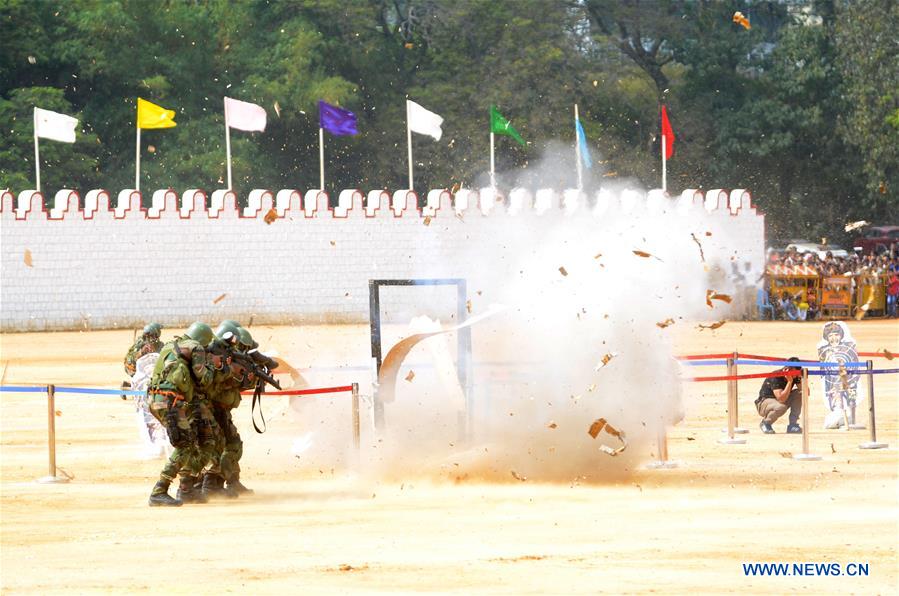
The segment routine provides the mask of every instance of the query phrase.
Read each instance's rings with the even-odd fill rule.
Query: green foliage
[[[445,117],[442,141],[413,136],[417,188],[484,185],[489,164],[489,104],[496,104],[529,144],[524,148],[504,137],[497,139],[497,168],[509,182],[543,162],[566,163],[573,142],[572,107],[576,102],[597,164],[591,187],[625,177],[651,187],[659,182],[659,103],[666,103],[677,137],[675,158],[668,163],[669,188],[747,187],[768,217],[768,239],[775,242],[794,236],[840,238],[843,223],[851,219],[887,220],[895,212],[899,189],[899,59],[894,41],[899,8],[891,1],[846,2],[842,0],[704,2],[485,0],[446,2],[438,0],[208,0],[188,2],[177,0],[4,0],[0,5],[0,185],[19,190],[33,186],[32,106],[78,116],[82,127],[76,144],[41,142],[43,188],[49,193],[61,187],[120,189],[134,184],[135,98],[142,97],[176,111],[177,128],[142,131],[142,188],[220,188],[226,183],[223,95],[264,105],[269,124],[262,134],[231,130],[234,186],[241,197],[253,188],[309,188],[318,186],[318,99],[355,111],[361,135],[325,138],[328,189],[406,186],[405,99],[412,99]],[[556,166],[547,184],[571,184],[574,163],[569,172]],[[753,26],[748,31],[730,21],[734,9],[748,14]]]

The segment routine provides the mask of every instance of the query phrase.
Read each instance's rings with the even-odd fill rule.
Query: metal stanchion
[[[358,383],[352,383],[352,413],[353,435],[354,446],[358,455],[360,448],[361,441],[360,426],[359,399],[359,387]]]
[[[48,441],[49,463],[49,475],[38,479],[39,483],[65,483],[70,482],[68,478],[57,476],[55,445],[55,385],[47,385],[48,409]]]
[[[749,434],[749,430],[741,427],[740,424],[740,379],[734,379],[734,434],[742,435]],[[733,357],[734,361],[733,372],[726,373],[735,376],[739,375],[737,361],[740,357],[740,355],[735,349]]]
[[[873,361],[869,360],[866,363],[866,370],[869,371],[867,382],[869,409],[870,441],[859,445],[860,449],[880,449],[887,448],[889,444],[877,442],[876,432],[874,392],[873,385],[873,375],[869,372],[873,370]]]
[[[808,369],[802,368],[802,389],[801,393],[802,397],[802,411],[801,415],[802,429],[802,453],[793,455],[793,459],[808,461],[813,461],[822,460],[821,456],[809,453],[808,426],[808,398],[809,394],[808,377]]]
[[[739,438],[735,438],[736,426],[736,379],[729,379],[727,382],[727,412],[728,416],[727,437],[719,439],[719,443],[726,444],[745,444],[747,439]],[[732,371],[735,367],[734,358],[727,358],[727,365],[728,375],[732,376]]]
[[[671,469],[679,467],[677,463],[668,459],[667,431],[665,426],[662,426],[658,435],[658,461],[652,462],[646,465],[646,468],[651,469]]]

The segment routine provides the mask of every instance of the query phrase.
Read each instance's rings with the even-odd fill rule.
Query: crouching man
[[[766,434],[774,434],[772,424],[789,410],[789,423],[786,430],[787,434],[797,434],[803,432],[798,422],[801,413],[802,401],[801,376],[771,376],[764,380],[755,403],[759,414],[762,418],[760,425],[761,430]],[[796,371],[801,374],[802,368],[798,366],[787,366],[780,370],[784,372]],[[788,361],[795,362],[800,361],[797,357],[791,357]]]

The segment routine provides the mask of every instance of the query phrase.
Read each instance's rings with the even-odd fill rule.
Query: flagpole
[[[576,125],[576,133],[575,144],[576,154],[577,174],[578,188],[580,191],[583,187],[582,178],[582,168],[580,146],[580,137],[579,139],[577,124],[579,121],[578,105],[574,104],[574,110]]]
[[[495,189],[496,188],[495,175],[494,138],[494,134],[491,130],[490,137],[490,177],[491,187]]]
[[[666,140],[666,135],[662,134],[661,136],[662,170],[662,190],[665,191],[667,190],[666,179],[666,147],[667,149]]]
[[[232,183],[231,153],[230,142],[230,134],[227,115],[227,104],[225,104],[225,117],[226,139],[226,151],[228,191],[233,190]]]
[[[411,132],[409,110],[409,102],[407,98],[406,106],[407,126],[408,163],[409,185],[409,190],[414,190],[413,167],[412,155]]]
[[[140,127],[138,122],[136,129],[136,160],[135,183],[135,190],[139,191],[140,167]]]
[[[320,152],[320,189],[324,192],[324,160],[323,137],[323,128],[320,127],[319,130]]]
[[[40,176],[39,147],[38,149],[37,118],[36,111],[35,109],[33,117],[34,140],[35,154],[36,185],[37,192],[40,192],[41,187]]]

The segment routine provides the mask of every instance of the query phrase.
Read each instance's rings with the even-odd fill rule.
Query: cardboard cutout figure
[[[830,429],[844,427],[855,423],[855,413],[858,402],[857,387],[860,375],[854,369],[842,366],[827,369],[830,374],[824,375],[824,398],[826,409],[824,428]],[[822,339],[817,345],[819,361],[837,363],[858,362],[858,356],[855,342],[846,323],[839,321],[826,323],[823,327]]]

